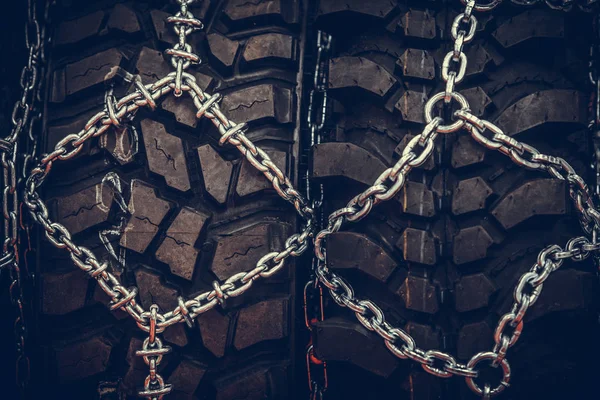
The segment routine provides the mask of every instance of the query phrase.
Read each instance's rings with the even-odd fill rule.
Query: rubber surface
[[[283,247],[286,238],[297,230],[294,208],[279,198],[266,180],[232,147],[218,147],[219,134],[208,120],[197,121],[191,99],[168,95],[157,111],[140,110],[128,127],[92,141],[73,161],[57,163],[44,189],[54,217],[74,234],[74,240],[110,260],[126,286],[137,284],[144,308],[156,302],[164,313],[177,306],[177,295],[188,297],[212,287],[211,282],[252,268],[264,254]],[[240,0],[226,2],[203,2],[191,10],[207,28],[188,37],[204,63],[190,69],[204,90],[223,94],[221,108],[232,121],[249,123],[248,137],[264,149],[287,175],[294,176],[297,155],[297,81],[303,32],[298,1],[251,2]],[[292,260],[283,273],[253,286],[253,290],[199,317],[191,330],[181,323],[168,329],[162,337],[174,349],[160,364],[159,373],[176,388],[169,398],[228,399],[288,399],[293,391],[294,271]],[[164,20],[177,9],[167,2],[63,1],[57,5],[52,49],[51,90],[48,96],[46,151],[66,134],[78,132],[103,105],[104,93],[111,85],[119,98],[131,87],[123,79],[124,71],[140,75],[144,83],[152,82],[174,70],[162,52],[178,40]],[[44,395],[78,398],[117,398],[120,392],[134,395],[149,372],[142,359],[134,355],[145,336],[123,312],[110,313],[103,291],[70,262],[66,253],[52,248],[44,240],[39,273],[40,317]],[[115,193],[104,179],[109,172],[118,174],[131,216],[126,221],[122,236],[110,236],[116,252],[126,259],[127,267],[124,271],[102,246],[97,232],[113,227],[120,220]]]
[[[370,216],[356,224],[348,223],[327,241],[329,265],[349,280],[359,298],[374,299],[384,310],[388,321],[409,331],[422,349],[442,349],[467,362],[475,353],[493,349],[493,332],[499,317],[510,309],[515,282],[533,264],[539,251],[548,244],[564,244],[572,237],[582,234],[563,183],[540,173],[523,170],[502,154],[484,150],[465,132],[440,136],[433,158],[411,174],[405,188],[393,199],[374,208]],[[424,128],[423,105],[430,96],[444,90],[440,73],[442,60],[451,47],[450,26],[461,7],[459,2],[321,1],[315,25],[334,36],[333,54],[329,67],[329,92],[334,101],[331,113],[329,138],[314,148],[313,177],[325,185],[326,210],[333,211],[373,183],[379,174],[397,160],[407,142]],[[476,13],[479,23],[474,42],[465,45],[468,62],[465,80],[456,87],[469,101],[474,114],[497,124],[505,133],[538,148],[541,152],[564,157],[583,176],[589,176],[590,150],[587,129],[589,95],[587,79],[588,31],[592,23],[585,14],[553,11],[544,6],[528,9],[505,4],[488,14]],[[529,311],[520,341],[507,354],[513,370],[512,386],[502,394],[502,399],[557,398],[587,393],[595,384],[590,364],[597,353],[597,278],[592,263],[568,262],[550,277],[538,302]],[[331,398],[380,399],[383,395],[409,399],[472,398],[472,394],[460,378],[443,380],[426,374],[419,365],[392,357],[377,334],[364,330],[351,311],[331,305],[315,333],[316,354],[329,362]],[[498,370],[487,377],[493,388],[499,381]]]

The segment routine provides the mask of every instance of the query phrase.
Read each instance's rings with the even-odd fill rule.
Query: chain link
[[[327,363],[315,355],[312,336],[313,324],[324,319],[323,288],[316,276],[316,263],[313,257],[311,268],[311,276],[304,288],[304,316],[306,327],[311,334],[306,349],[306,365],[308,381],[309,395],[311,400],[322,399],[328,387],[328,380]],[[308,158],[312,157],[312,150],[315,145],[321,143],[326,122],[328,103],[327,91],[328,83],[329,60],[332,44],[332,35],[319,30],[317,34],[317,44],[316,57],[314,69],[313,86],[310,90],[307,121],[309,133],[309,147]],[[305,178],[306,182],[305,188],[307,197],[314,209],[320,211],[315,223],[320,227],[323,223],[324,215],[321,207],[324,199],[323,184],[318,184],[315,198],[313,198],[313,188],[309,168],[306,168]],[[316,307],[311,307],[309,301],[318,299]],[[312,316],[308,315],[312,312]]]
[[[317,278],[308,281],[304,286],[303,299],[303,305],[305,326],[311,334],[306,350],[306,364],[310,399],[322,399],[324,394],[328,387],[328,378],[327,365],[326,361],[320,359],[315,355],[312,337],[314,323],[315,324],[324,320],[324,308],[323,289]]]
[[[145,363],[149,368],[149,373],[144,382],[143,390],[137,394],[141,397],[145,397],[150,400],[162,400],[164,396],[172,391],[173,386],[169,384],[165,384],[164,380],[157,370],[162,360],[163,356],[171,351],[171,347],[163,345],[161,340],[156,336],[158,332],[157,326],[159,321],[163,318],[158,312],[159,308],[156,304],[151,304],[149,312],[144,313],[145,318],[149,319],[149,327],[148,336],[144,341],[141,350],[136,351],[136,356],[142,357]]]
[[[563,264],[564,259],[581,261],[600,249],[600,243],[596,243],[597,233],[600,229],[600,214],[595,207],[592,194],[583,180],[564,159],[540,153],[537,149],[504,134],[500,128],[488,121],[480,120],[472,114],[467,100],[453,89],[463,80],[468,60],[463,50],[464,45],[472,41],[476,32],[477,20],[472,11],[489,11],[500,4],[501,0],[492,0],[487,3],[479,3],[474,0],[462,0],[466,9],[453,20],[451,30],[454,46],[444,59],[442,66],[442,77],[446,84],[445,91],[432,96],[425,104],[426,127],[406,145],[398,162],[380,175],[373,185],[352,199],[346,206],[330,213],[327,227],[316,234],[314,252],[318,261],[317,276],[323,285],[328,288],[332,298],[339,305],[354,311],[357,319],[365,328],[378,334],[392,353],[399,358],[412,360],[420,364],[425,371],[438,377],[447,378],[456,375],[465,377],[467,386],[478,395],[487,398],[500,394],[509,384],[511,376],[510,366],[506,358],[507,350],[517,342],[523,329],[523,319],[527,311],[539,297],[546,279]],[[501,316],[494,334],[495,345],[492,351],[481,352],[473,356],[466,365],[458,362],[452,355],[436,350],[425,351],[417,347],[415,341],[407,332],[388,323],[381,308],[370,300],[357,298],[351,285],[327,267],[325,246],[327,237],[340,230],[345,221],[354,222],[367,216],[375,204],[393,198],[404,185],[411,170],[421,165],[432,155],[436,137],[440,134],[455,132],[465,128],[477,142],[489,149],[498,151],[510,157],[514,163],[525,168],[545,171],[555,178],[566,181],[583,229],[589,235],[593,236],[592,243],[585,235],[571,239],[564,248],[557,245],[548,246],[540,252],[534,267],[520,277],[514,293],[514,303],[509,313]],[[484,362],[492,368],[500,367],[502,378],[495,384],[487,382],[482,385],[476,382]],[[453,120],[448,122],[436,115],[441,105],[449,105],[453,100],[460,106],[453,114]]]
[[[0,271],[4,269],[9,270],[10,278],[9,295],[16,311],[16,318],[14,322],[14,330],[16,346],[16,356],[15,375],[17,384],[23,397],[28,389],[31,371],[31,364],[26,346],[29,329],[27,324],[30,304],[27,298],[28,288],[32,283],[28,262],[32,250],[29,221],[21,215],[21,204],[19,200],[19,194],[23,179],[30,163],[36,155],[41,114],[42,93],[46,66],[45,52],[48,41],[47,28],[49,24],[49,14],[52,1],[39,2],[35,0],[28,0],[26,4],[27,16],[25,26],[25,40],[28,56],[27,61],[21,72],[19,83],[22,90],[21,97],[15,103],[11,116],[12,128],[7,137],[0,139],[0,156],[3,172],[2,209],[3,213],[3,231],[2,254],[0,258]]]

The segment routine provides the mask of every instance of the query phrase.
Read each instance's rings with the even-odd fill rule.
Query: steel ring
[[[467,111],[470,109],[469,104],[465,97],[457,92],[452,92],[448,93],[444,92],[440,92],[435,95],[429,99],[425,105],[425,118],[427,125],[434,119],[433,112],[435,104],[444,99],[446,95],[448,95],[459,103],[461,107],[460,111]],[[450,133],[455,132],[462,128],[465,124],[465,121],[462,119],[458,119],[458,120],[448,125],[439,125],[436,129],[438,133]]]
[[[502,359],[499,364],[503,372],[503,376],[501,381],[498,386],[490,390],[490,395],[495,396],[503,392],[508,387],[511,376],[511,371],[509,363],[506,359]],[[475,369],[476,365],[482,361],[487,360],[494,361],[498,359],[498,355],[493,352],[481,352],[476,355],[468,362],[467,367],[470,369]],[[475,382],[473,377],[466,377],[465,380],[468,387],[475,393],[480,396],[484,394],[484,390]]]

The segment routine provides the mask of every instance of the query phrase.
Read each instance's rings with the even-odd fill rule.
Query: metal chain
[[[0,154],[3,173],[3,189],[2,193],[3,215],[3,232],[2,253],[0,259],[0,271],[5,269],[9,271],[10,277],[9,295],[16,311],[16,318],[13,324],[16,344],[16,355],[15,376],[17,384],[24,398],[30,381],[31,366],[27,348],[29,304],[26,294],[31,291],[27,289],[32,280],[28,264],[29,257],[28,253],[32,251],[29,221],[21,215],[21,204],[19,200],[20,189],[29,163],[35,158],[39,132],[38,125],[41,120],[42,93],[46,66],[46,46],[48,41],[47,30],[49,23],[49,13],[52,1],[39,2],[35,0],[28,0],[26,4],[27,16],[25,26],[25,42],[28,53],[27,61],[22,70],[19,82],[22,90],[20,99],[16,101],[11,115],[12,131],[0,141]],[[19,152],[21,146],[25,150]]]
[[[35,221],[44,228],[47,239],[56,247],[68,251],[74,264],[94,278],[109,297],[111,310],[123,309],[134,319],[141,330],[150,333],[160,333],[173,324],[184,322],[191,326],[197,316],[222,303],[226,298],[239,296],[247,291],[257,279],[270,277],[282,269],[287,258],[301,255],[307,248],[314,229],[314,211],[307,201],[293,186],[291,182],[263,150],[253,144],[245,134],[247,127],[245,123],[236,124],[225,116],[218,105],[221,96],[217,93],[210,95],[199,87],[194,76],[184,71],[191,63],[199,63],[200,59],[186,42],[187,35],[202,27],[202,23],[192,15],[188,7],[194,0],[178,0],[181,9],[176,15],[167,18],[168,22],[174,24],[174,29],[179,38],[178,44],[165,52],[172,56],[172,63],[176,70],[152,84],[143,85],[139,76],[133,77],[135,91],[118,100],[107,94],[104,109],[92,117],[79,133],[67,135],[59,141],[51,153],[43,155],[40,161],[27,178],[24,201]],[[185,92],[190,95],[197,110],[197,118],[206,117],[215,125],[221,136],[219,142],[222,146],[228,143],[236,147],[256,169],[262,172],[282,198],[294,205],[296,210],[305,222],[302,230],[286,239],[284,250],[269,253],[262,257],[253,269],[235,274],[222,283],[214,280],[213,289],[186,300],[179,296],[177,308],[163,314],[155,310],[146,311],[136,300],[138,287],[125,288],[120,281],[110,270],[107,262],[100,262],[91,250],[73,242],[69,230],[61,224],[50,219],[48,210],[38,191],[52,169],[53,163],[73,158],[81,151],[86,141],[102,135],[111,127],[119,127],[123,121],[133,117],[140,107],[156,108],[156,100],[171,92],[177,96]],[[161,393],[152,392],[155,381],[150,377],[150,386],[139,394],[148,398],[159,398]]]
[[[313,324],[324,319],[323,298],[323,289],[320,282],[316,277],[316,261],[313,257],[311,267],[311,276],[304,288],[304,307],[305,325],[311,334],[306,349],[306,365],[308,380],[308,386],[311,400],[323,399],[324,394],[328,387],[327,363],[315,356],[312,338]],[[309,96],[308,114],[307,121],[310,137],[309,157],[311,157],[314,145],[321,143],[322,135],[326,121],[328,102],[327,91],[330,51],[331,53],[332,35],[319,30],[317,34],[317,47],[313,83]],[[322,226],[324,215],[321,207],[324,195],[322,183],[318,185],[315,198],[313,198],[313,185],[309,168],[306,169],[306,194],[314,210],[319,210],[318,221],[318,228]],[[317,298],[319,300],[316,308],[311,307],[308,302]],[[309,316],[312,311],[313,315]]]
[[[161,375],[156,371],[162,360],[163,356],[171,351],[170,347],[162,344],[162,341],[156,336],[158,332],[157,325],[161,317],[158,312],[159,308],[155,303],[150,306],[150,311],[145,313],[149,321],[149,327],[148,336],[144,341],[141,350],[136,351],[136,356],[142,357],[144,361],[149,368],[149,373],[144,382],[144,390],[139,392],[139,396],[152,400],[162,400],[164,396],[172,391],[173,387],[171,384],[165,384],[164,380]]]
[[[463,80],[466,69],[467,59],[462,47],[473,40],[478,23],[472,11],[489,11],[500,4],[502,0],[493,0],[485,4],[479,4],[474,0],[461,0],[466,9],[454,19],[451,31],[454,42],[453,48],[445,57],[442,66],[442,77],[446,83],[446,90],[431,97],[425,105],[425,117],[427,124],[422,132],[408,143],[397,163],[383,172],[372,186],[353,198],[346,206],[330,214],[327,227],[316,234],[314,251],[318,262],[317,277],[327,288],[336,303],[355,312],[356,318],[366,328],[377,333],[384,340],[387,347],[398,358],[412,360],[420,364],[424,370],[438,377],[446,378],[456,375],[465,377],[468,387],[478,395],[487,398],[500,394],[509,384],[511,372],[506,356],[507,350],[516,343],[523,328],[523,319],[527,311],[537,300],[549,275],[560,267],[565,259],[581,261],[600,249],[600,244],[595,240],[600,229],[600,214],[594,206],[592,195],[584,181],[564,159],[540,153],[537,149],[504,134],[501,129],[488,121],[478,119],[471,113],[468,101],[453,88]],[[435,139],[440,134],[455,132],[465,128],[478,143],[509,156],[517,165],[530,169],[545,171],[554,177],[568,182],[570,195],[578,212],[583,230],[593,238],[591,242],[586,236],[572,238],[564,248],[557,245],[548,246],[538,254],[537,261],[530,270],[521,276],[514,292],[514,303],[511,311],[501,317],[494,334],[495,345],[492,351],[481,352],[475,355],[465,364],[460,363],[450,354],[435,350],[421,350],[407,332],[388,323],[381,308],[371,300],[357,298],[351,285],[327,267],[325,245],[326,238],[333,233],[338,232],[345,221],[354,222],[366,217],[376,203],[392,199],[404,185],[410,171],[424,163],[433,153]],[[476,382],[484,362],[493,368],[501,367],[502,379],[496,384]],[[447,105],[454,100],[460,108],[452,114],[454,119],[448,122],[434,114],[442,101]]]
[[[303,298],[304,322],[311,335],[306,348],[306,363],[310,400],[318,400],[323,399],[323,396],[328,387],[328,378],[327,365],[326,361],[319,359],[314,352],[314,347],[312,339],[313,328],[316,323],[324,320],[324,308],[323,289],[318,279],[316,277],[307,282],[304,287]]]

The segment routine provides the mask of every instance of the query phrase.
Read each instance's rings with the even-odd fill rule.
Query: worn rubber
[[[522,170],[501,154],[483,149],[465,132],[440,136],[433,158],[411,174],[405,187],[395,198],[374,208],[370,216],[356,224],[348,223],[327,241],[328,264],[351,282],[358,298],[371,298],[384,309],[388,321],[409,331],[421,349],[443,349],[465,362],[475,353],[493,349],[493,333],[499,317],[510,309],[515,282],[533,264],[539,251],[548,244],[564,245],[572,237],[582,234],[564,184],[541,173]],[[354,195],[373,183],[380,173],[397,160],[407,141],[424,128],[423,106],[428,97],[443,90],[440,70],[443,57],[451,47],[450,25],[462,6],[457,2],[321,0],[315,25],[333,35],[334,43],[329,68],[329,95],[334,101],[329,119],[330,133],[313,150],[312,177],[325,185],[325,210],[330,212],[345,205]],[[587,67],[589,17],[583,14],[553,11],[544,6],[527,9],[504,3],[490,14],[476,13],[479,23],[475,41],[465,46],[468,59],[467,76],[456,88],[468,99],[475,115],[498,124],[507,134],[534,146],[544,153],[564,157],[582,176],[589,177],[590,150],[587,130],[589,94]],[[502,395],[502,399],[561,398],[587,394],[595,384],[593,362],[599,353],[597,315],[597,277],[590,260],[580,263],[568,262],[549,278],[538,301],[529,311],[520,341],[507,354],[513,370],[511,385]],[[319,323],[314,336],[316,355],[328,361],[330,398],[377,399],[393,394],[394,399],[465,399],[473,396],[461,378],[443,380],[426,374],[421,367],[409,361],[396,359],[387,351],[378,335],[363,328],[350,311],[332,304],[326,308],[326,321]],[[500,381],[497,375],[486,375],[493,387]]]
[[[188,297],[211,288],[211,282],[252,268],[262,255],[283,247],[286,238],[297,231],[295,209],[276,195],[265,177],[254,169],[232,146],[219,147],[217,131],[207,119],[197,121],[191,99],[167,95],[155,112],[140,110],[126,132],[111,130],[100,140],[94,138],[74,160],[56,163],[44,190],[44,198],[49,200],[52,216],[74,233],[73,240],[91,248],[104,259],[111,259],[98,239],[98,232],[116,224],[118,213],[114,192],[101,180],[111,171],[120,177],[132,217],[127,219],[124,235],[113,240],[116,251],[124,254],[128,267],[123,271],[111,261],[126,286],[138,285],[142,304],[146,309],[155,301],[164,313],[177,306],[177,295]],[[191,9],[206,27],[188,38],[203,60],[202,66],[189,68],[203,89],[223,94],[222,111],[235,122],[249,122],[248,137],[270,154],[274,162],[290,176],[294,176],[298,151],[297,84],[300,68],[303,28],[299,1],[258,2],[235,0],[227,2],[201,2]],[[161,335],[174,350],[160,364],[159,373],[176,388],[172,399],[289,399],[294,390],[294,264],[291,259],[284,271],[265,282],[256,282],[251,291],[197,318],[191,330],[180,323]],[[122,78],[124,71],[140,75],[146,85],[174,70],[162,52],[177,41],[165,19],[176,11],[175,5],[165,1],[128,2],[106,1],[85,2],[61,0],[55,10],[50,83],[46,113],[47,135],[43,149],[48,152],[62,136],[78,132],[103,105],[105,91],[112,85],[118,98],[131,88]],[[43,240],[39,266],[39,340],[44,352],[39,356],[39,388],[48,398],[120,398],[120,394],[134,395],[144,381],[149,369],[135,353],[145,336],[124,312],[109,312],[103,291],[69,261],[67,254]],[[138,153],[131,156],[133,130],[139,134]]]

